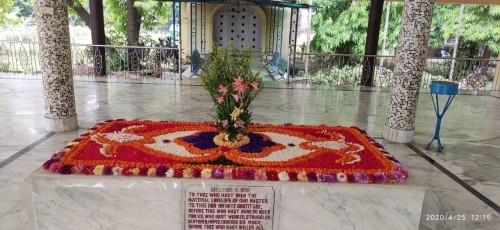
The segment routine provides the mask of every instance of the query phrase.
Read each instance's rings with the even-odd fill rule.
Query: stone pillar
[[[431,23],[434,4],[435,0],[405,0],[402,20],[400,27],[399,38],[396,55],[396,62],[394,76],[392,80],[391,87],[388,117],[384,129],[383,137],[388,140],[400,143],[409,143],[413,141],[413,136],[420,85],[424,67],[426,54],[426,50]]]
[[[45,112],[45,127],[47,131],[54,132],[62,132],[76,129],[78,128],[74,94],[71,58],[70,40],[69,33],[67,6],[66,0],[36,0],[35,7],[37,31],[39,46],[39,56],[43,81]]]

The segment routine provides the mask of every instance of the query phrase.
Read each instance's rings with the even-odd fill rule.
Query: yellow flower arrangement
[[[244,109],[239,108],[235,108],[231,114],[230,114],[232,121],[236,121],[239,117],[242,112],[244,112]]]

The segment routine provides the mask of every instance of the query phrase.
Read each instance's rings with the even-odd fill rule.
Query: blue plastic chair
[[[440,131],[441,122],[444,115],[451,104],[454,98],[458,92],[458,84],[456,83],[444,81],[432,81],[430,88],[431,97],[436,115],[437,119],[436,127],[434,135],[431,141],[427,145],[426,149],[430,149],[434,140],[437,140],[438,146],[438,152],[441,152],[443,148],[439,135]],[[442,113],[440,113],[439,104],[439,99],[438,95],[448,95],[448,98],[444,107]]]

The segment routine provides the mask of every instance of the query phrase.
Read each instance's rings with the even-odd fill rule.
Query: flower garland
[[[240,137],[235,137],[237,138],[233,141],[230,141],[228,138],[228,134],[224,133],[220,133],[213,138],[213,142],[218,146],[225,146],[231,148],[237,148],[241,146],[246,145],[250,143],[250,138],[246,136],[241,135]],[[240,135],[239,133],[237,136]]]
[[[144,176],[175,178],[232,179],[270,181],[287,181],[343,183],[398,183],[406,181],[408,174],[404,167],[379,144],[363,131],[356,127],[296,126],[290,124],[282,125],[253,125],[249,127],[250,133],[258,130],[258,134],[252,133],[248,135],[250,143],[231,148],[208,144],[203,141],[218,135],[210,125],[202,123],[141,121],[127,121],[120,119],[106,121],[98,124],[71,142],[44,163],[43,167],[52,172],[64,174]],[[191,135],[178,137],[173,140],[160,140],[164,145],[177,144],[190,152],[190,157],[176,155],[171,153],[143,147],[159,142],[155,138],[165,136],[165,129],[170,133],[190,131]],[[311,153],[282,161],[261,161],[280,151],[290,150],[312,151]],[[281,143],[270,136],[274,133],[292,137],[289,141],[301,138],[308,141],[300,143]],[[142,161],[136,158],[127,158],[129,153],[138,154],[145,150],[150,161]],[[223,156],[238,165],[210,164],[208,163]],[[109,143],[108,150],[113,148],[113,154],[101,155],[98,150],[104,145],[99,142]],[[105,138],[97,142],[95,136],[102,137],[109,136],[119,141],[113,141]],[[337,163],[339,167],[325,167],[325,162]],[[129,126],[142,126],[140,129],[122,129]],[[341,164],[354,159],[353,164]],[[358,164],[366,165],[362,167],[352,167]],[[335,144],[324,141],[337,141]],[[255,148],[261,151],[252,152]],[[140,135],[143,139],[132,135]],[[161,129],[151,127],[161,126]],[[126,136],[121,132],[128,132]],[[111,135],[100,135],[111,133]],[[335,154],[331,153],[333,148]]]

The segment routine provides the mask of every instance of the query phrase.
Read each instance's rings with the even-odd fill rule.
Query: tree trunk
[[[137,0],[127,0],[127,44],[130,46],[138,46],[140,26],[141,17],[138,10],[134,5]],[[143,49],[128,48],[128,55],[129,71],[137,71],[142,69],[140,63],[140,59],[143,55],[142,54]]]
[[[91,16],[89,12],[78,2],[74,0],[67,0],[68,7],[72,8],[83,21],[85,24],[89,29],[91,28],[90,23]],[[112,45],[108,37],[106,35],[105,40],[105,44],[108,45]],[[115,50],[113,49],[112,49],[113,51]]]
[[[138,45],[140,26],[141,17],[138,10],[133,4],[137,1],[135,0],[127,0],[127,41],[129,46]]]
[[[480,68],[480,74],[484,75],[485,74],[486,74],[489,67],[489,61],[485,60],[487,61],[482,61]],[[492,54],[492,53],[488,46],[486,45],[483,51],[482,58],[483,59],[490,59]]]

